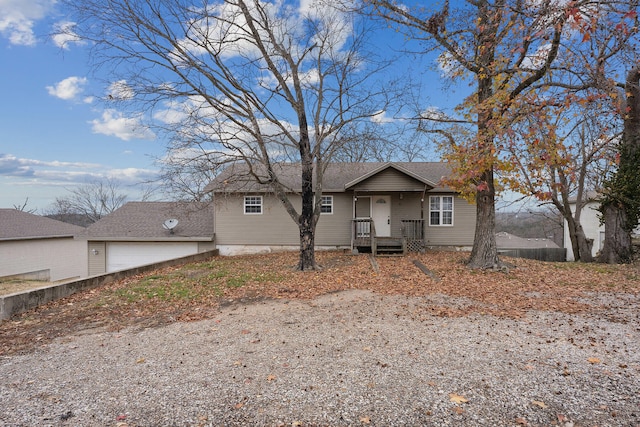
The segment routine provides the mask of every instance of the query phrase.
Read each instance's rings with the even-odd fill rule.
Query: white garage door
[[[176,258],[197,253],[197,242],[165,243],[138,243],[125,242],[121,243],[107,243],[106,256],[107,272],[111,272]]]

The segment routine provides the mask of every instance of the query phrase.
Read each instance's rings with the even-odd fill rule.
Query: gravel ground
[[[383,296],[367,291],[344,291],[308,301],[265,300],[223,307],[216,318],[192,323],[177,322],[164,327],[114,332],[94,329],[60,339],[29,354],[0,357],[0,404],[3,426],[363,426],[522,426],[640,426],[640,296],[628,294],[593,294],[584,300],[608,301],[608,309],[574,316],[557,312],[531,312],[523,319],[508,319],[479,314],[462,317],[437,317],[430,308],[436,305],[465,305],[469,301],[438,295],[423,297]]]

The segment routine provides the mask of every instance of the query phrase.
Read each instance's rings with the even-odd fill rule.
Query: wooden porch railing
[[[425,250],[424,219],[413,219],[409,220],[401,220],[401,230],[403,238],[406,242],[408,250],[414,252],[421,252]]]
[[[376,234],[374,221],[369,218],[364,218],[362,219],[352,219],[352,223],[351,244],[352,248],[359,246],[370,246],[373,248],[375,244],[375,238]]]
[[[410,240],[424,240],[424,219],[412,219],[410,220],[401,220],[401,226],[402,236]]]

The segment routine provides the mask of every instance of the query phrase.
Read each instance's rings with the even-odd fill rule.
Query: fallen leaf
[[[293,421],[291,425],[293,427],[301,427],[303,425],[302,422],[298,421]]]
[[[601,363],[601,360],[599,358],[593,357],[591,357],[587,359],[588,362],[592,364],[596,364]]]
[[[244,405],[244,403],[243,402],[239,402],[235,404],[235,409],[239,409],[243,407]]]
[[[456,406],[451,410],[454,412],[458,415],[462,415],[464,413],[464,409],[461,408]]]
[[[462,396],[455,393],[450,393],[452,394],[449,394],[450,399],[452,402],[460,404],[460,403],[464,403],[468,402],[468,400]]]
[[[363,417],[360,417],[360,422],[364,424],[370,424],[371,420],[370,422],[370,417],[365,416],[361,416]]]
[[[241,331],[241,334],[246,335],[246,334],[250,334],[250,330],[245,329]]]
[[[269,381],[270,382],[276,380],[277,377],[275,375],[271,374],[269,376],[268,374],[267,381]]]
[[[523,418],[519,417],[515,419],[515,422],[519,425],[528,425],[528,422]]]
[[[532,404],[544,409],[545,408],[548,406],[543,402],[541,401],[534,401],[536,400],[532,401]]]
[[[136,360],[136,363],[141,364],[139,363],[143,363],[145,362],[145,358],[140,358]]]

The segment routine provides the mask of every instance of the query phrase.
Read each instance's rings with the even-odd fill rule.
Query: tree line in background
[[[501,267],[496,245],[496,196],[503,190],[513,190],[553,206],[567,222],[576,260],[590,261],[590,247],[579,220],[589,190],[600,190],[607,231],[603,261],[613,262],[629,261],[631,230],[638,224],[640,159],[638,91],[638,31],[637,0],[614,1],[528,2],[504,0],[480,0],[413,5],[380,0],[308,2],[304,10],[297,3],[236,0],[204,3],[199,7],[172,0],[90,0],[65,2],[76,25],[65,27],[68,35],[91,42],[95,70],[106,71],[113,79],[106,102],[136,111],[147,111],[150,121],[169,141],[162,174],[167,187],[195,201],[202,197],[202,189],[220,169],[242,162],[248,174],[233,179],[257,181],[269,187],[301,230],[299,270],[315,269],[314,237],[320,209],[324,167],[332,161],[401,160],[419,159],[431,140],[437,143],[443,158],[452,164],[454,173],[447,183],[476,203],[476,230],[469,265],[475,269]],[[380,55],[370,36],[386,26],[405,36],[407,53],[437,56],[433,65],[453,86],[468,87],[468,96],[452,111],[433,109],[420,99],[410,75],[394,75],[390,67],[394,59]],[[301,163],[300,188],[287,188],[276,172],[278,163]],[[300,208],[292,202],[291,193],[301,196]],[[108,209],[117,198],[97,204]],[[88,201],[86,196],[74,193],[72,199]]]

